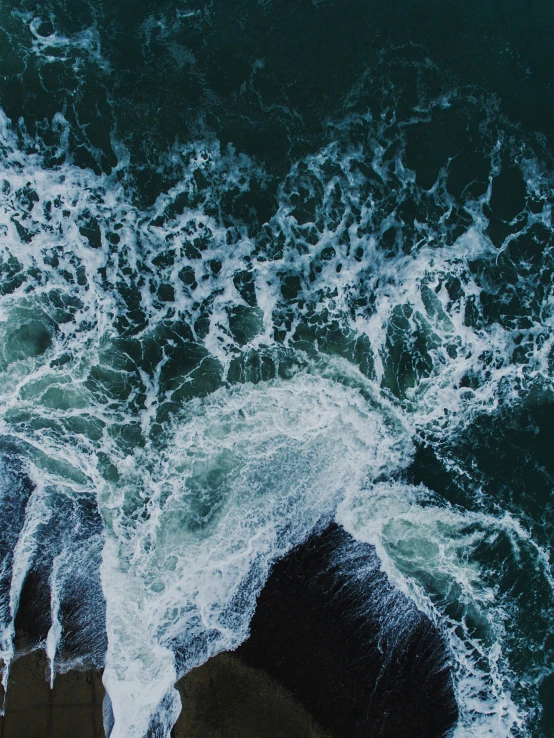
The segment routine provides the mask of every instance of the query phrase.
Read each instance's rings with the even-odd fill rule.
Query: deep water
[[[247,640],[258,597],[275,563],[329,524],[354,543],[323,555],[320,566],[356,582],[364,617],[377,628],[385,667],[422,632],[438,632],[449,659],[440,665],[441,690],[454,696],[457,708],[456,738],[553,736],[552,538],[554,313],[553,284],[554,11],[548,2],[476,2],[319,0],[239,0],[234,2],[3,0],[0,6],[0,480],[0,647],[6,687],[16,650],[20,601],[48,600],[48,612],[40,609],[51,676],[78,665],[103,667],[111,738],[168,737],[181,708],[175,680],[220,651],[236,649]]]

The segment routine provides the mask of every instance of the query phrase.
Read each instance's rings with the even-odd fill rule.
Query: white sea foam
[[[245,194],[253,180],[264,182],[264,171],[248,158],[209,140],[174,149],[164,165],[180,173],[179,183],[142,211],[121,183],[124,158],[109,177],[65,163],[49,170],[40,155],[23,152],[7,118],[0,117],[3,190],[0,198],[1,280],[0,428],[16,449],[34,484],[11,561],[2,570],[10,592],[2,606],[2,657],[8,671],[13,654],[14,621],[23,584],[39,548],[52,549],[52,625],[46,645],[53,673],[61,667],[63,595],[72,564],[81,568],[97,531],[84,525],[82,509],[93,502],[102,516],[104,535],[101,571],[108,643],[104,678],[114,718],[112,738],[142,738],[153,719],[167,737],[180,708],[174,682],[181,673],[246,639],[255,601],[273,562],[306,537],[322,520],[336,518],[355,538],[375,546],[389,578],[445,631],[453,654],[456,692],[461,713],[458,735],[524,735],[528,709],[512,687],[517,675],[507,644],[518,605],[490,580],[485,552],[504,536],[514,550],[526,550],[549,585],[548,559],[519,521],[501,511],[456,509],[424,490],[389,480],[410,464],[413,436],[425,432],[444,442],[477,412],[492,412],[501,401],[515,401],[536,379],[548,377],[552,337],[550,294],[523,328],[503,320],[467,319],[484,291],[498,289],[488,277],[512,246],[499,253],[487,234],[484,208],[491,195],[457,204],[444,186],[444,171],[432,191],[423,191],[404,165],[400,134],[367,116],[344,123],[367,131],[363,144],[334,144],[295,164],[279,189],[276,213],[255,237],[241,221],[222,212],[222,202]],[[547,200],[523,227],[551,226]],[[46,55],[53,44],[65,49],[66,39],[43,39],[33,25],[38,54]],[[521,265],[515,296],[528,293],[534,275]],[[524,161],[529,190],[546,190],[532,164]],[[69,519],[64,537],[46,529],[49,519]],[[457,207],[467,226],[455,235],[448,218]],[[94,54],[98,48],[92,31],[76,42]],[[410,225],[399,214],[406,202],[419,211]],[[522,340],[528,348],[523,361],[512,359]],[[395,242],[385,248],[385,233],[394,228]],[[54,124],[64,131],[68,122],[59,114]],[[491,152],[491,182],[497,153]]]

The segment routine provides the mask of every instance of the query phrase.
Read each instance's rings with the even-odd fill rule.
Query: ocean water
[[[23,586],[33,571],[47,572],[51,602],[47,649],[53,681],[57,672],[91,662],[104,669],[110,738],[168,737],[181,708],[175,680],[220,651],[235,649],[247,638],[255,604],[275,562],[332,520],[375,553],[390,582],[438,627],[448,647],[459,717],[454,738],[553,736],[552,509],[554,419],[553,186],[552,7],[547,3],[366,2],[334,0],[242,0],[237,3],[5,0],[0,5],[0,543],[0,649],[5,687],[15,652],[15,624]],[[403,632],[393,596],[376,604],[391,649]],[[85,634],[76,650],[67,645],[69,610],[73,629]]]

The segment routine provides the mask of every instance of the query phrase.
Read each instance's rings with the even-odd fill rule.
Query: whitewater
[[[430,120],[435,111],[462,104],[454,92],[404,120],[354,113],[330,124],[332,142],[295,161],[277,186],[274,212],[259,227],[248,219],[248,194],[271,180],[262,163],[211,136],[175,146],[160,165],[175,181],[149,205],[138,204],[125,144],[114,140],[119,162],[109,174],[74,164],[69,146],[70,124],[61,111],[53,119],[57,150],[0,116],[0,391],[2,566],[0,573],[0,653],[8,695],[17,612],[25,578],[38,561],[50,573],[51,625],[45,645],[51,675],[91,662],[104,669],[105,719],[111,738],[143,738],[149,729],[168,738],[181,708],[175,681],[219,652],[236,649],[247,637],[257,598],[275,562],[332,521],[375,550],[390,582],[436,625],[448,644],[459,717],[454,736],[529,736],[539,715],[538,689],[553,660],[547,642],[552,611],[553,584],[547,537],[527,510],[489,495],[477,470],[451,451],[472,422],[552,395],[552,181],[533,152],[501,135],[492,124],[484,137],[489,172],[481,190],[452,195],[447,186],[448,163],[430,188],[423,187],[407,164],[403,128]],[[500,243],[490,235],[490,204],[506,151],[525,184],[524,205]],[[407,475],[418,447],[430,447],[465,484],[464,495],[440,494]],[[90,652],[76,656],[64,649],[63,604],[68,597],[79,600],[83,625],[91,635]],[[527,626],[530,599],[539,603],[531,633]],[[79,41],[88,54],[96,42],[92,32]],[[383,626],[397,624],[395,612],[382,611]],[[525,237],[541,245],[532,253],[520,245]]]

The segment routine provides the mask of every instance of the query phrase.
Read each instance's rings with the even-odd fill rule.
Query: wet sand
[[[235,655],[221,654],[180,680],[177,685],[181,695],[183,710],[173,731],[173,738],[327,738],[299,703],[284,689],[264,672],[245,665]],[[52,690],[47,679],[47,660],[44,651],[37,651],[19,658],[14,662],[11,675],[5,717],[0,720],[0,738],[105,738],[102,716],[102,704],[104,693],[100,672],[96,670],[80,671],[73,670],[65,674],[58,674]]]
[[[262,670],[249,667],[232,654],[220,654],[203,666],[194,670],[177,684],[184,709],[174,729],[174,738],[327,738],[303,707],[281,685]]]
[[[9,683],[5,715],[1,723],[0,734],[1,738],[104,738],[102,711],[102,704],[104,693],[100,672],[95,670],[83,671],[74,670],[64,674],[57,674],[54,686],[51,690],[47,673],[48,665],[45,652],[41,650],[30,653],[15,660],[12,666]]]

